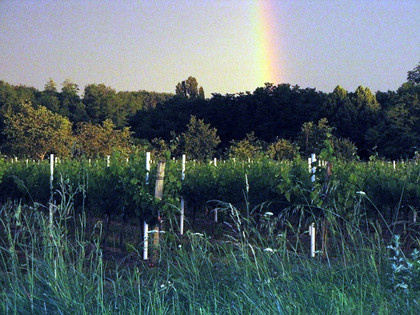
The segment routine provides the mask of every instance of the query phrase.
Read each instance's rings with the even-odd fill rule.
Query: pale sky
[[[50,77],[60,85],[68,77],[82,89],[88,83],[103,83],[118,90],[143,90],[174,93],[175,84],[193,75],[204,88],[207,98],[213,93],[233,93],[253,91],[267,80],[261,77],[261,57],[256,10],[262,1],[232,0],[167,0],[131,1],[81,0],[77,1],[15,0],[0,0],[0,80],[16,85],[21,84],[42,89]],[[355,0],[318,1],[312,0],[280,1],[270,0],[273,20],[267,21],[274,37],[276,62],[281,76],[274,84],[287,83],[330,93],[337,84],[352,92],[360,85],[367,86],[373,91],[396,90],[406,79],[407,71],[412,70],[420,61],[420,0],[393,1]]]

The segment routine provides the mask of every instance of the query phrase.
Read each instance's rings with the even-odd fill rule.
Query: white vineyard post
[[[183,235],[184,231],[184,223],[185,209],[185,205],[183,197],[181,197],[181,207],[180,226],[180,235]],[[182,182],[185,178],[185,172],[186,160],[186,156],[184,153],[182,156],[182,163],[181,178]]]
[[[214,222],[217,223],[218,221],[218,212],[217,208],[215,209],[214,210],[214,215],[215,213]],[[216,168],[217,164],[217,160],[218,159],[214,158],[214,165]]]
[[[316,156],[313,152],[311,155],[311,167],[312,165],[311,172],[312,176],[311,177],[311,182],[314,183],[315,181],[316,166],[315,164],[317,160],[316,161]]]
[[[315,228],[315,224],[313,223],[312,222],[309,228],[309,234],[311,238],[311,246],[310,253],[311,257],[315,257],[315,246],[316,248],[315,239],[316,233]],[[311,156],[311,167],[312,165],[311,172],[312,176],[311,177],[311,182],[314,183],[315,183],[316,177],[315,175],[316,171],[316,157],[315,153],[312,153]]]
[[[146,184],[149,184],[150,166],[151,163],[150,152],[146,152]]]
[[[49,213],[49,224],[52,229],[53,223],[53,187],[54,169],[54,154],[50,154],[50,194]]]
[[[396,167],[396,162],[397,161],[393,160],[393,168],[395,171]]]
[[[312,161],[310,156],[308,159],[308,167],[309,173],[311,173],[312,167],[311,165]]]
[[[107,155],[106,160],[107,158],[107,167],[111,166],[110,165],[110,155]]]
[[[309,228],[309,234],[311,238],[311,242],[310,253],[311,257],[315,257],[316,246],[315,239],[316,234],[315,225],[316,224],[312,223],[311,224]]]
[[[143,223],[143,260],[148,260],[148,224],[145,220]],[[146,152],[146,184],[149,184],[149,180],[150,176],[149,177],[150,169],[150,152]]]
[[[217,158],[215,156],[214,161],[214,166],[217,166]]]
[[[143,223],[143,237],[144,241],[143,250],[143,260],[148,260],[148,229],[148,225],[145,220]]]

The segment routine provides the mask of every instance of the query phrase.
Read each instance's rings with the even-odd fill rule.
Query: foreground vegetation
[[[121,155],[113,154],[108,168],[106,161],[68,160],[56,166],[52,192],[49,183],[49,164],[21,161],[1,164],[3,205],[0,210],[0,313],[121,314],[139,313],[154,314],[311,314],[335,313],[354,314],[417,314],[420,310],[420,268],[418,211],[420,171],[416,163],[391,164],[380,161],[365,163],[335,163],[331,177],[321,166],[317,171],[315,184],[311,182],[307,162],[299,160],[279,162],[266,159],[251,162],[230,160],[213,164],[187,162],[185,181],[181,181],[181,166],[179,161],[167,161],[164,195],[161,201],[154,200],[153,195],[156,168],[153,163],[147,185],[143,154],[131,155],[128,161]],[[156,218],[158,209],[164,212],[163,230],[158,247],[151,246],[150,261],[142,261],[143,245],[135,218],[150,220]],[[179,202],[182,195],[187,201],[188,232],[179,236]],[[311,259],[308,226],[313,222],[317,225],[317,255]],[[109,234],[106,221],[107,216],[114,220]],[[212,214],[218,210],[219,223],[214,223]],[[54,211],[53,222],[48,215],[51,206]],[[193,221],[194,211],[197,218],[195,226]]]
[[[223,210],[230,221],[233,229],[218,241],[204,234],[188,232],[183,238],[170,231],[165,233],[157,252],[157,266],[150,267],[140,260],[139,247],[133,245],[128,259],[113,260],[106,256],[100,246],[102,226],[100,222],[87,234],[86,218],[82,215],[77,217],[64,205],[59,205],[56,221],[50,227],[44,209],[9,203],[0,210],[1,234],[0,259],[0,313],[5,314],[11,313],[64,314],[139,314],[316,314],[333,313],[356,314],[418,314],[420,298],[420,258],[416,250],[410,255],[403,254],[401,242],[396,238],[390,243],[383,241],[379,225],[369,221],[370,231],[361,229],[353,222],[340,223],[330,220],[330,231],[334,238],[330,243],[328,258],[309,258],[304,231],[286,224],[283,231],[268,228],[276,219],[267,214],[263,225],[258,226],[239,215],[237,209],[226,203]]]
[[[394,164],[374,159],[367,163],[334,161],[334,165],[317,167],[313,183],[307,162],[299,159],[281,162],[265,158],[253,161],[232,159],[209,163],[187,161],[184,181],[181,176],[181,161],[166,160],[163,200],[155,200],[156,163],[152,163],[150,172],[146,172],[144,152],[137,152],[128,157],[116,152],[108,160],[64,160],[56,165],[51,189],[49,162],[17,161],[0,161],[0,190],[2,206],[0,212],[0,313],[71,314],[307,314],[341,313],[346,314],[417,314],[420,310],[420,241],[417,214],[420,204],[420,167],[414,160]],[[150,244],[150,260],[142,260],[143,244],[141,222],[157,223],[158,214],[163,219],[159,245]],[[315,258],[310,257],[310,238],[307,227],[313,222],[317,226],[317,252]],[[180,197],[186,200],[186,234],[179,235]],[[218,223],[213,221],[217,211]]]

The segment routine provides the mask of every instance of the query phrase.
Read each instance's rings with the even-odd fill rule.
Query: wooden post
[[[157,169],[157,177],[155,187],[155,197],[157,200],[161,200],[163,196],[164,177],[165,169],[165,161],[159,161]],[[158,250],[160,233],[160,229],[161,215],[159,210],[158,213],[157,223],[154,229],[153,242],[153,246],[152,263],[156,263],[157,262],[158,254]]]
[[[165,161],[159,161],[157,171],[157,176],[155,188],[155,198],[159,200],[161,200],[163,196],[163,187],[164,179],[165,165]]]

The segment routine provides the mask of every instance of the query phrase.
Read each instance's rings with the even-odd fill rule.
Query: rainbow
[[[255,12],[253,17],[255,28],[256,57],[257,61],[257,80],[260,87],[267,82],[278,84],[282,82],[281,69],[282,71],[280,54],[281,48],[280,38],[281,39],[279,27],[280,24],[278,20],[280,17],[276,16],[275,4],[276,0],[259,0],[253,3],[254,6],[253,11]]]

